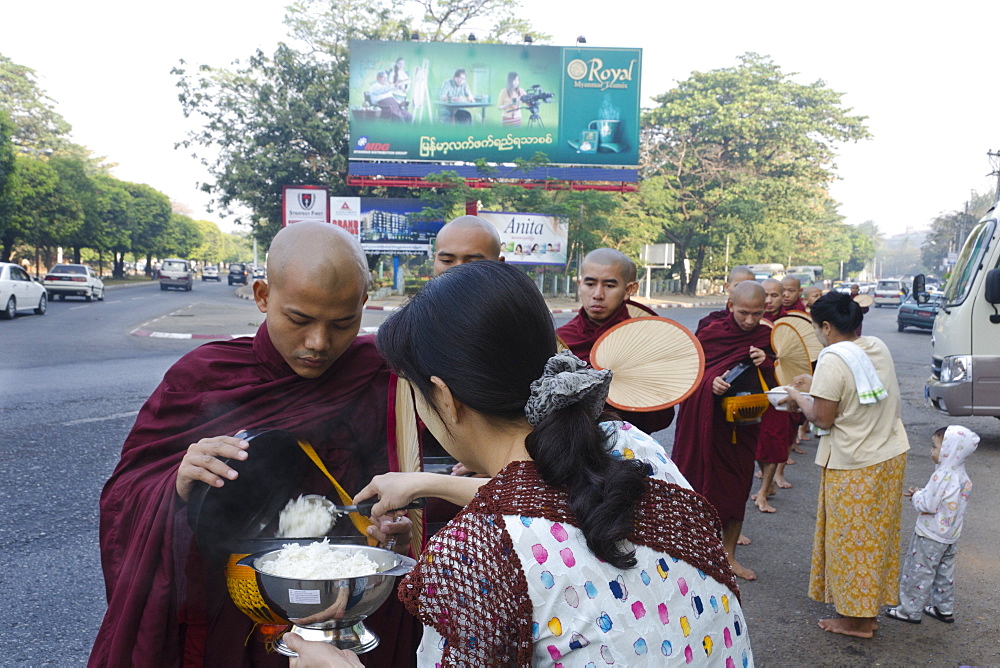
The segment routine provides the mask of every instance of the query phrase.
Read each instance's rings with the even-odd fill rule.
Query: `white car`
[[[46,314],[48,297],[45,288],[40,284],[32,280],[26,271],[16,264],[10,263],[0,263],[0,309],[0,316],[4,319],[12,319],[20,312],[33,311],[37,314],[42,315]]]
[[[204,281],[212,280],[218,282],[221,280],[218,267],[214,265],[207,265],[202,269],[201,276],[201,280]]]
[[[44,277],[43,284],[52,299],[57,297],[61,300],[68,296],[82,296],[89,302],[94,300],[103,301],[105,290],[103,282],[97,275],[91,267],[81,264],[55,264]]]
[[[899,305],[903,299],[908,293],[908,289],[902,280],[893,279],[879,280],[873,294],[875,306],[880,307],[886,305],[895,307]]]

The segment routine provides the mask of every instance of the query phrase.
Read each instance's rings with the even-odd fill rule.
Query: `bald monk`
[[[93,666],[163,665],[287,666],[287,661],[254,637],[254,623],[234,606],[227,592],[222,560],[199,553],[186,519],[186,502],[197,484],[222,487],[237,474],[219,458],[247,459],[249,444],[233,435],[243,429],[282,428],[310,442],[335,478],[352,494],[362,489],[373,476],[388,471],[387,403],[390,376],[370,336],[358,336],[368,285],[367,263],[358,242],[339,226],[301,222],[281,230],[273,240],[267,262],[268,282],[254,282],[254,300],[266,319],[254,336],[208,343],[187,354],[171,367],[143,407],[123,447],[121,458],[100,498],[100,541],[108,607],[88,663]],[[363,659],[369,665],[411,665],[420,636],[419,626],[392,597],[367,623],[386,641]],[[313,477],[299,481],[303,492],[327,493],[331,486],[317,469]],[[371,534],[383,542],[390,525],[382,525]]]
[[[637,273],[635,263],[627,256],[618,250],[610,248],[599,248],[587,254],[581,264],[578,291],[583,305],[575,317],[556,331],[558,337],[580,359],[589,362],[592,348],[600,336],[616,325],[631,318],[629,307],[640,310],[644,315],[656,316],[654,311],[629,299],[638,289]],[[671,424],[674,414],[673,407],[653,412],[631,412],[609,407],[642,431],[652,433],[666,428]]]
[[[755,573],[737,561],[735,553],[744,518],[746,502],[752,487],[755,451],[759,430],[758,425],[739,426],[725,421],[721,406],[721,397],[742,391],[761,392],[759,377],[753,369],[747,370],[730,384],[723,379],[726,373],[739,363],[748,360],[765,373],[766,382],[773,383],[773,357],[770,346],[770,328],[761,324],[766,296],[763,288],[754,281],[742,281],[732,289],[728,305],[730,316],[708,324],[696,334],[705,352],[705,372],[702,382],[688,399],[681,403],[676,427],[672,458],[694,489],[706,497],[715,508],[723,524],[723,545],[735,575],[753,581]]]
[[[776,493],[775,477],[779,467],[783,471],[790,447],[795,437],[797,426],[788,412],[775,410],[769,407],[762,417],[756,449],[756,460],[760,468],[761,487],[751,498],[761,512],[772,513],[777,511],[769,502],[769,497]],[[783,283],[770,277],[760,284],[765,292],[765,309],[764,318],[773,322],[781,315]]]
[[[802,300],[808,310],[811,307],[813,303],[822,296],[822,289],[816,286],[809,286],[802,291]]]
[[[733,288],[740,283],[748,280],[753,281],[755,277],[752,270],[747,265],[740,265],[733,268],[728,275],[725,287],[728,295],[731,295]],[[728,305],[727,307],[710,313],[699,321],[696,332],[701,330],[706,325],[717,320],[724,319],[729,315]]]
[[[436,277],[450,267],[480,260],[501,260],[501,237],[495,227],[483,218],[471,215],[465,215],[454,219],[442,227],[437,235],[433,266],[433,272]]]
[[[801,301],[802,292],[801,283],[799,279],[793,276],[787,276],[782,279],[782,306],[781,315],[783,316],[792,310],[805,312],[805,304]]]

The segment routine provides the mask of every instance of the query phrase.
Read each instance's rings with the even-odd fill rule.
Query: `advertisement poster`
[[[360,237],[361,212],[360,207],[361,198],[357,197],[330,197],[330,222],[335,225],[342,227],[356,237]]]
[[[506,262],[517,264],[546,265],[565,265],[567,261],[568,226],[565,219],[528,213],[488,212],[479,212],[479,216],[494,225],[501,235],[502,249],[501,255]]]
[[[421,221],[413,220],[413,215],[423,210],[427,206],[422,200],[394,198],[360,198],[360,242],[366,254],[406,255],[432,254],[431,243],[443,225],[444,220],[430,221]]]
[[[282,227],[298,222],[314,221],[329,222],[329,213],[328,206],[329,200],[327,187],[321,186],[287,186],[282,187]]]
[[[483,160],[498,163],[531,158],[541,151],[553,164],[637,166],[638,160],[641,49],[623,49],[427,42],[351,41],[350,68],[350,159],[369,160],[446,162]]]

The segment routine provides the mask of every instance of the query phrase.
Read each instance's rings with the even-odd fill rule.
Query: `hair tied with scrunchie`
[[[855,303],[849,295],[841,294],[836,306],[837,312],[843,315],[850,316],[851,314],[851,304]]]
[[[590,367],[583,361],[567,350],[552,356],[546,363],[542,376],[530,384],[531,393],[525,406],[524,413],[530,425],[536,426],[555,412],[577,403],[581,404],[595,420],[599,418],[604,409],[612,376],[611,370],[597,370]]]

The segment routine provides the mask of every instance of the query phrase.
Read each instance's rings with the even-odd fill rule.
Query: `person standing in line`
[[[806,308],[801,299],[802,293],[801,283],[799,279],[793,276],[786,276],[781,280],[782,288],[782,303],[781,316],[787,315],[791,311],[800,311],[804,312]]]
[[[436,236],[433,266],[433,275],[437,276],[449,268],[470,262],[484,260],[501,261],[501,238],[495,226],[485,219],[471,215],[465,215],[454,219],[442,227]]]
[[[885,343],[874,337],[857,337],[854,332],[862,320],[861,307],[847,295],[831,291],[813,304],[812,317],[818,339],[824,345],[813,374],[798,377],[788,391],[788,403],[799,407],[808,420],[826,433],[821,436],[815,462],[822,466],[809,588],[810,599],[833,604],[841,617],[821,619],[818,625],[825,631],[863,638],[873,638],[880,606],[897,603],[896,585],[899,575],[899,538],[904,474],[909,443],[901,418],[901,398],[892,356]]]
[[[764,312],[765,290],[754,281],[742,281],[731,290],[729,317],[707,324],[696,335],[705,353],[705,372],[701,383],[690,396],[680,404],[671,458],[695,490],[706,497],[718,513],[723,524],[723,545],[731,567],[737,576],[749,580],[756,579],[755,573],[737,561],[735,554],[753,481],[755,453],[759,431],[759,424],[739,424],[727,421],[722,408],[723,395],[731,396],[744,391],[757,394],[762,393],[761,376],[773,374],[773,355],[770,346],[770,327],[761,324]],[[726,373],[747,360],[754,365],[729,383],[725,379]]]
[[[910,487],[905,495],[911,497],[914,507],[919,513],[899,583],[899,605],[886,611],[887,617],[910,623],[920,623],[922,613],[946,623],[954,623],[954,577],[957,540],[961,535],[972,484],[965,468],[965,461],[976,449],[980,440],[977,434],[962,426],[954,425],[936,431],[932,436],[933,448],[930,456],[937,466],[925,488]]]
[[[728,275],[725,287],[727,294],[731,296],[733,288],[742,281],[751,280],[755,279],[753,271],[747,265],[740,265],[733,268]],[[730,313],[728,305],[724,308],[711,312],[700,320],[695,331],[695,335],[705,326],[714,321],[724,319],[728,317]]]
[[[632,310],[641,313],[642,317],[657,315],[651,309],[630,299],[638,290],[637,270],[635,264],[628,256],[613,248],[599,248],[587,254],[581,264],[578,291],[583,305],[575,317],[556,330],[557,337],[578,357],[589,364],[592,347],[602,335],[616,325],[632,318]],[[653,433],[667,428],[672,423],[675,412],[673,406],[662,410],[650,412],[631,412],[614,409],[622,418],[647,433]]]

